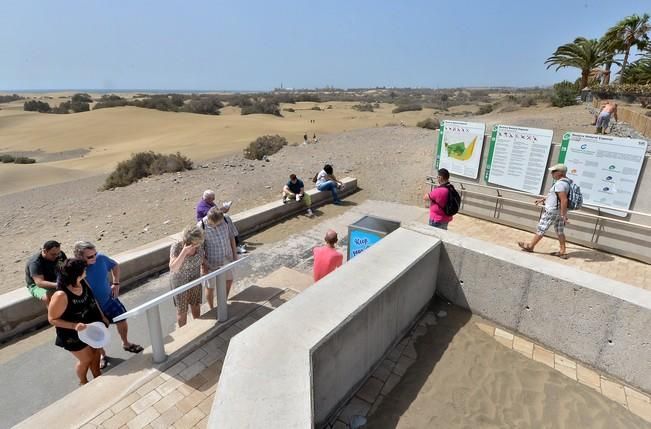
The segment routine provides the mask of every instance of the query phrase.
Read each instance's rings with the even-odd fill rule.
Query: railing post
[[[217,320],[220,322],[225,322],[228,318],[227,298],[226,277],[227,273],[223,273],[218,275],[216,280],[217,286],[216,285],[217,293]]]
[[[152,346],[153,360],[154,363],[162,363],[168,358],[165,352],[161,322],[159,308],[158,304],[146,310],[150,338]]]

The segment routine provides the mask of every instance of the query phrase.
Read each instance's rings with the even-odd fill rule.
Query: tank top
[[[77,323],[83,323],[87,324],[93,322],[102,321],[102,317],[93,294],[89,286],[84,279],[82,282],[82,295],[77,295],[72,292],[66,287],[58,287],[57,289],[64,292],[67,296],[68,304],[60,319],[68,322]],[[57,335],[65,337],[76,336],[77,332],[71,329],[56,327]]]

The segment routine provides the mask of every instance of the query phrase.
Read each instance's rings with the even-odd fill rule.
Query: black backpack
[[[448,183],[440,186],[445,186],[448,190],[448,197],[445,206],[441,208],[447,216],[453,216],[458,213],[461,203],[461,197],[457,190],[456,190],[452,184]]]

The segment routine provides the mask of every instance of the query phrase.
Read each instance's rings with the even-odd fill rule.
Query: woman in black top
[[[62,268],[57,281],[57,291],[53,294],[48,309],[48,320],[56,329],[57,336],[55,344],[71,352],[78,360],[76,367],[76,372],[81,384],[88,383],[87,374],[89,368],[95,378],[101,375],[100,366],[100,350],[92,348],[79,339],[78,332],[86,329],[86,324],[99,321],[104,322],[108,327],[108,322],[102,313],[89,286],[85,281],[86,271],[86,264],[84,260],[73,258],[67,260]]]

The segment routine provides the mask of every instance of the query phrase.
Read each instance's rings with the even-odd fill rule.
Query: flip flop
[[[558,257],[565,260],[569,258],[569,256],[565,253],[561,254],[560,252],[557,251],[549,253],[549,255]]]
[[[123,347],[123,350],[136,354],[141,352],[143,351],[143,347],[134,343],[133,343],[126,347]]]
[[[517,243],[521,250],[529,253],[533,253],[533,249],[529,247],[526,243],[522,242],[519,242]]]
[[[109,360],[108,356],[101,356],[100,359],[100,363],[99,368],[101,369],[105,369],[108,365],[108,360]]]

